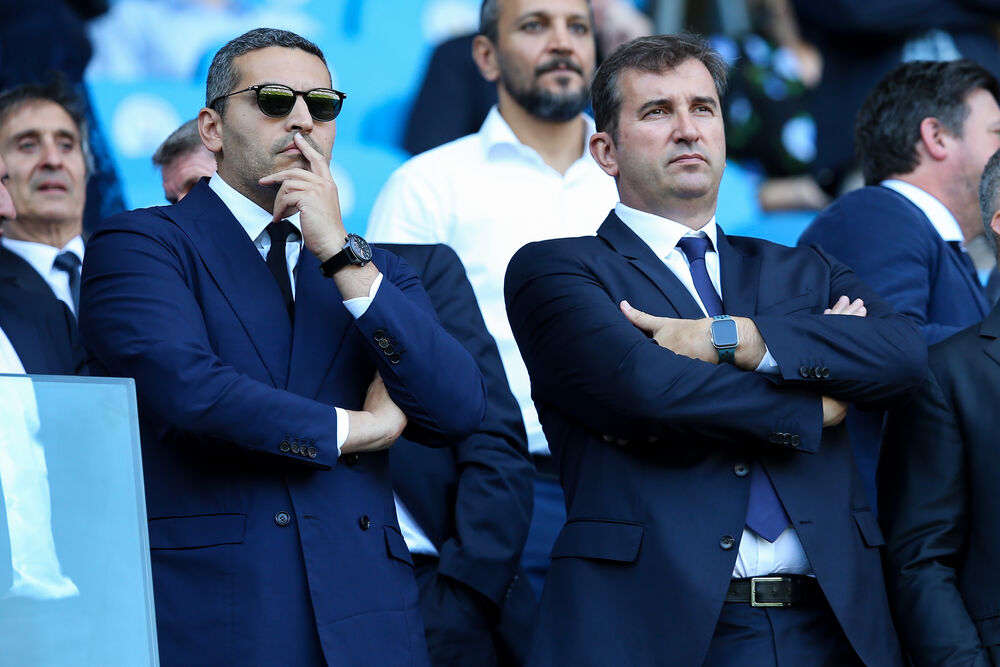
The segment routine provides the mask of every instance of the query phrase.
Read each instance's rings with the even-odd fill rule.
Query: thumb
[[[639,329],[652,336],[656,329],[656,322],[659,318],[648,314],[631,306],[627,300],[620,301],[620,308],[622,312],[629,321],[631,323]]]

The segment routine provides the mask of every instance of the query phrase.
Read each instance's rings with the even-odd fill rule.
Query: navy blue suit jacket
[[[764,464],[791,519],[825,595],[852,646],[867,665],[894,665],[902,663],[883,585],[879,550],[883,538],[862,490],[843,425],[823,430],[820,394],[874,404],[908,391],[920,380],[926,356],[916,326],[892,310],[844,266],[818,250],[789,248],[756,239],[718,235],[722,291],[727,314],[752,317],[781,371],[774,377],[691,359],[662,348],[627,321],[617,305],[624,299],[645,312],[668,317],[702,318],[700,307],[660,258],[612,213],[594,236],[532,243],[518,251],[508,267],[505,292],[511,325],[532,379],[532,390],[545,433],[558,464],[567,504],[568,521],[556,542],[543,598],[532,663],[539,665],[594,664],[700,664],[705,658],[733,571],[749,498],[749,478],[736,473],[755,456]],[[867,318],[821,315],[842,294],[863,298],[870,310]],[[606,442],[605,433],[630,439],[626,447]]]
[[[911,318],[921,329],[927,344],[935,343],[982,319],[989,310],[985,291],[959,254],[944,241],[923,212],[909,200],[893,190],[879,186],[871,186],[847,193],[829,206],[808,226],[799,239],[799,245],[815,244],[852,268],[861,280],[871,287],[897,311]],[[849,431],[868,494],[874,501],[875,479],[884,414],[880,412],[862,412],[852,409],[848,417]]]
[[[298,646],[319,640],[327,662],[340,665],[425,664],[427,659],[411,561],[396,521],[386,451],[337,458],[335,406],[358,411],[377,369],[393,399],[410,418],[406,433],[415,440],[442,445],[473,432],[482,418],[485,401],[481,375],[467,352],[442,330],[416,275],[397,257],[377,249],[372,260],[385,277],[367,312],[354,321],[334,284],[320,275],[317,259],[304,248],[297,267],[295,325],[291,326],[278,286],[245,231],[203,180],[176,206],[133,211],[108,219],[90,241],[84,269],[80,329],[85,343],[102,373],[135,378],[139,406],[159,640],[163,664],[296,664]]]
[[[21,256],[5,247],[0,242],[0,281],[5,281],[16,286],[20,289],[38,294],[56,297],[50,286],[42,276]]]
[[[881,485],[881,516],[886,538],[886,576],[894,617],[904,644],[916,665],[975,665],[979,667],[1000,664],[1000,535],[1000,499],[996,492],[996,472],[1000,459],[997,441],[1000,424],[1000,320],[1000,309],[996,309],[983,321],[930,348],[930,371],[924,384],[910,402],[889,412],[879,473]]]
[[[25,289],[12,279],[0,278],[0,326],[10,340],[27,374],[77,375],[85,372],[85,355],[77,331],[76,321],[68,308],[51,293],[42,281],[49,294],[38,294]],[[28,264],[27,269],[38,275]],[[6,257],[0,257],[0,262],[6,261]]]

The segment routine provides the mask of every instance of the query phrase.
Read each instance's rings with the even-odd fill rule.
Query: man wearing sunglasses
[[[134,377],[139,399],[159,646],[163,664],[420,665],[427,662],[411,560],[395,518],[386,450],[401,433],[422,444],[441,445],[472,432],[482,419],[485,401],[482,379],[472,358],[441,328],[416,275],[396,257],[345,231],[329,163],[343,94],[333,90],[323,54],[313,43],[286,31],[258,28],[231,41],[217,53],[208,73],[206,103],[198,117],[200,140],[216,156],[217,172],[197,185],[176,205],[126,213],[107,221],[89,244],[82,297],[89,311],[80,329],[100,374]]]

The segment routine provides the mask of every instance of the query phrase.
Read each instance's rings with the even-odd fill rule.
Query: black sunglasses
[[[334,120],[340,113],[346,94],[330,88],[317,88],[307,91],[297,91],[285,85],[279,84],[260,84],[217,97],[210,102],[209,107],[214,109],[217,102],[223,98],[254,90],[258,107],[263,114],[270,117],[282,117],[288,114],[294,106],[297,96],[303,96],[310,114],[317,121],[326,122]]]

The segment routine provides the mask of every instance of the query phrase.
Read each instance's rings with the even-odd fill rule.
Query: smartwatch
[[[736,321],[727,315],[714,316],[711,325],[711,335],[712,343],[718,354],[719,362],[733,364],[735,360],[735,351],[739,343],[739,336]]]
[[[354,233],[347,235],[344,246],[340,252],[334,255],[320,265],[319,269],[324,276],[329,278],[342,268],[349,265],[364,266],[372,259],[372,251],[370,246],[364,238]]]

